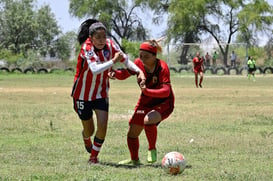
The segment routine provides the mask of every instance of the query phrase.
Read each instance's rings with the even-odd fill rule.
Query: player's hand
[[[146,84],[145,86],[146,79],[141,79],[143,80],[139,79],[138,80],[138,84],[142,91],[145,89],[146,89]]]
[[[108,77],[111,79],[115,80],[116,79],[115,75],[115,71],[111,70],[113,71],[108,72]]]
[[[142,91],[146,89],[145,80],[143,80],[139,83],[139,87],[140,87]]]
[[[123,53],[121,52],[116,52],[113,59],[111,60],[115,63],[121,61],[124,57],[123,58]]]
[[[141,89],[144,88],[146,88],[145,82],[146,84],[146,78],[143,72],[142,73],[141,69],[137,76],[137,81]]]

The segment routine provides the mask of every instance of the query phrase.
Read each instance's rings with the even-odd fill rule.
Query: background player
[[[197,89],[198,87],[198,73],[200,76],[199,87],[202,88],[203,75],[204,65],[204,59],[200,57],[200,53],[198,51],[196,54],[196,57],[193,58],[192,65],[192,69],[195,75],[195,84]]]

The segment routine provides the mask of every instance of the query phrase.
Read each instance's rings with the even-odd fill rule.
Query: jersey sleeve
[[[107,61],[103,63],[99,64],[96,62],[99,62],[99,58],[95,52],[94,51],[94,47],[90,44],[84,44],[82,49],[81,54],[82,58],[86,60],[89,68],[93,74],[98,74],[108,69],[113,65],[113,61],[111,60]]]
[[[127,56],[121,49],[117,43],[110,39],[110,41],[112,49],[112,55],[114,56],[116,52],[122,52],[123,54],[123,59],[119,62],[123,62],[122,63],[127,60],[128,62],[128,57]]]
[[[147,88],[142,91],[144,95],[151,97],[160,98],[164,98],[169,96],[171,91],[171,87],[170,84],[164,84],[160,87],[162,88],[156,89],[149,89]]]
[[[122,80],[126,79],[131,76],[130,72],[126,69],[119,69],[115,70],[115,78],[119,79],[117,80]]]
[[[76,72],[74,78],[74,82],[77,80],[80,75],[80,73],[82,69],[82,64],[83,60],[79,54],[77,61],[76,70]]]

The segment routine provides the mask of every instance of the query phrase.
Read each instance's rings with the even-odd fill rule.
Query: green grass
[[[72,99],[70,95],[73,79],[73,73],[63,74],[0,74],[0,180],[153,180],[186,180],[190,181],[201,180],[237,180],[241,181],[250,180],[273,180],[273,96],[272,75],[257,75],[257,82],[248,81],[246,76],[204,76],[204,89],[194,89],[194,82],[192,74],[172,74],[172,82],[175,95],[175,109],[172,115],[158,127],[158,162],[152,165],[146,164],[147,142],[143,132],[140,137],[140,158],[144,165],[137,167],[126,167],[117,165],[118,161],[129,158],[129,153],[126,142],[126,137],[128,126],[128,121],[138,99],[140,92],[133,77],[125,81],[111,81],[109,124],[107,136],[100,154],[101,164],[96,166],[86,164],[89,156],[85,151],[81,136],[82,125],[73,109]],[[166,153],[171,151],[179,151],[186,157],[188,166],[182,174],[175,176],[167,175],[160,166],[161,160]],[[193,139],[192,143],[188,142]]]

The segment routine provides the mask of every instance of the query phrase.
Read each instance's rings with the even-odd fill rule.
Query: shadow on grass
[[[141,163],[140,165],[123,165],[115,163],[107,162],[100,162],[99,164],[101,165],[110,166],[118,168],[125,168],[132,169],[142,167],[149,167],[158,168],[162,168],[161,164],[157,163],[156,165],[156,163],[152,164],[145,164]],[[190,169],[193,167],[190,165],[186,165],[186,169]]]

